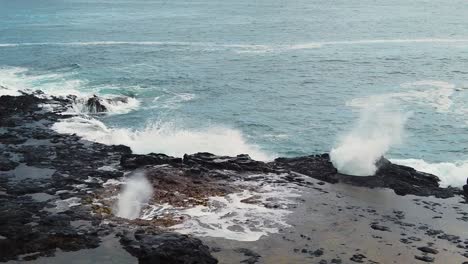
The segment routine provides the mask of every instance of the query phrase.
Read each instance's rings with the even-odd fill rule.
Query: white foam
[[[177,232],[199,236],[219,237],[227,239],[242,241],[255,241],[268,234],[277,233],[280,228],[288,227],[286,220],[291,211],[287,209],[289,205],[293,204],[292,198],[300,196],[298,191],[287,185],[269,184],[265,184],[255,191],[245,190],[243,192],[230,194],[223,197],[212,197],[209,199],[208,206],[198,206],[181,211],[179,214],[185,215],[190,218],[182,223],[173,227]],[[275,199],[275,204],[279,205],[279,208],[269,208],[264,205]],[[247,203],[241,201],[244,199],[250,198],[254,196],[258,203]]]
[[[98,120],[80,116],[69,118],[54,124],[52,128],[60,133],[76,134],[88,140],[106,144],[123,144],[128,146],[136,153],[146,154],[151,152],[162,153],[169,155],[180,157],[187,153],[190,154],[202,151],[209,152],[220,155],[229,155],[231,156],[245,153],[258,160],[272,160],[271,156],[261,151],[257,146],[248,143],[240,131],[232,129],[220,127],[209,127],[201,130],[191,129],[185,129],[170,123],[155,123],[148,125],[144,130],[133,130],[121,128],[109,128],[104,124]]]
[[[99,101],[102,105],[106,107],[107,111],[106,113],[110,115],[119,114],[123,114],[128,113],[139,108],[141,103],[136,98],[128,97],[123,98],[120,96],[108,96],[106,97],[102,97]],[[70,114],[83,114],[85,115],[93,112],[91,108],[90,110],[86,103],[93,95],[88,95],[86,96],[82,95],[82,97],[75,100],[70,110],[65,113]]]
[[[167,214],[169,213],[176,212],[176,209],[170,205],[166,203],[166,204],[159,205],[161,204],[152,204],[143,209],[141,214],[140,215],[139,219],[147,220],[151,220]]]
[[[467,183],[468,171],[468,161],[447,162],[435,163],[430,163],[425,161],[421,159],[391,159],[391,162],[402,165],[412,167],[420,171],[436,175],[441,179],[440,185],[443,187],[451,186],[454,187],[461,187]]]
[[[75,197],[71,197],[71,198],[60,200],[55,201],[56,207],[54,208],[45,208],[46,211],[52,211],[57,213],[62,212],[68,211],[69,210],[73,207],[81,205],[81,198]]]
[[[354,99],[346,103],[348,106],[361,108],[374,104],[394,99],[408,103],[432,106],[437,112],[445,113],[451,111],[453,104],[451,97],[455,90],[455,85],[447,82],[434,80],[424,80],[415,82],[402,84],[401,87],[407,90],[402,92],[390,93],[378,95],[374,95],[366,97]]]
[[[373,175],[377,169],[375,163],[394,145],[401,143],[404,129],[404,125],[407,119],[406,115],[396,111],[387,110],[384,103],[380,102],[371,107],[364,109],[358,122],[350,132],[340,139],[338,145],[331,150],[330,155],[332,163],[341,173],[358,176],[366,176]]]
[[[69,74],[63,74],[49,73],[33,75],[29,74],[28,69],[19,67],[0,67],[0,85],[16,91],[21,91],[30,92],[40,90],[46,93],[58,96],[70,95],[70,94],[78,96],[82,94],[80,91],[86,82],[81,80],[71,79]]]
[[[210,51],[219,48],[235,49],[239,53],[247,52],[254,53],[259,53],[277,51],[299,50],[304,49],[313,49],[325,46],[342,45],[365,45],[388,44],[437,43],[441,44],[460,43],[468,43],[468,38],[459,38],[455,39],[447,38],[420,38],[418,39],[371,39],[353,40],[331,41],[317,41],[285,45],[287,44],[278,44],[274,45],[270,44],[224,44],[209,42],[186,42],[164,41],[99,41],[77,42],[47,42],[25,43],[0,43],[0,48],[6,48],[28,46],[106,46],[119,46],[123,45],[144,46],[184,46],[201,47]]]
[[[12,95],[16,96],[21,95],[20,91],[22,91],[30,93],[37,90],[43,91],[46,95],[63,96],[74,95],[78,97],[75,103],[67,114],[85,114],[89,112],[86,106],[86,101],[96,93],[98,92],[99,88],[89,86],[86,80],[73,79],[73,73],[56,73],[30,74],[29,69],[18,67],[0,67],[0,95]],[[140,102],[136,98],[125,97],[126,101],[118,100],[112,100],[119,96],[110,95],[102,99],[101,102],[108,110],[108,114],[122,114],[127,113],[136,109],[140,106]],[[44,109],[51,110],[51,107],[44,105]]]
[[[153,104],[147,108],[157,108],[176,109],[180,107],[182,103],[186,102],[191,101],[196,98],[195,94],[189,93],[175,93],[167,92],[170,94],[167,96],[159,96],[154,98],[153,100]]]

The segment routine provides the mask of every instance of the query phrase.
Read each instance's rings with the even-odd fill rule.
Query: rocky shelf
[[[431,223],[445,216],[444,208],[453,208],[451,221],[458,221],[458,226],[464,226],[468,220],[463,191],[457,188],[440,188],[438,176],[417,171],[412,168],[394,164],[383,158],[379,161],[377,174],[366,177],[358,177],[341,174],[334,168],[327,154],[290,158],[278,158],[270,162],[255,161],[246,154],[230,157],[199,153],[176,157],[152,153],[144,155],[133,154],[130,148],[122,145],[112,146],[86,141],[75,135],[60,134],[51,129],[52,124],[71,117],[64,112],[73,103],[74,97],[49,97],[38,92],[19,96],[0,96],[0,261],[23,260],[35,260],[54,256],[58,252],[70,252],[99,248],[105,239],[110,236],[118,240],[122,248],[141,263],[218,263],[235,262],[231,255],[239,256],[239,263],[275,263],[264,254],[273,255],[270,244],[282,248],[278,254],[289,260],[284,263],[387,263],[388,255],[379,259],[349,245],[349,225],[361,216],[370,222],[364,226],[356,224],[355,231],[365,235],[369,244],[374,240],[383,245],[401,243],[400,254],[406,250],[411,254],[411,261],[433,262],[438,254],[461,263],[468,254],[468,240],[461,234],[453,235],[453,230],[442,225],[436,230]],[[272,237],[280,236],[281,243],[262,238],[262,246],[246,242],[227,243],[222,239],[210,239],[191,234],[180,234],[170,227],[179,225],[188,219],[176,213],[168,213],[151,218],[130,220],[117,217],[114,211],[115,196],[120,192],[121,185],[115,184],[136,171],[144,173],[154,190],[151,202],[181,209],[207,206],[211,197],[221,197],[247,190],[255,191],[257,187],[268,183],[295,186],[306,194],[294,199],[296,208],[307,208],[319,215],[334,213],[340,214],[336,221],[343,238],[334,237],[334,246],[323,242],[324,234],[331,233],[328,219],[317,220],[291,219],[293,226],[281,228]],[[406,214],[402,211],[386,212],[386,204],[381,204],[377,210],[371,208],[350,193],[355,188],[371,193],[394,191],[390,199],[421,205],[432,221],[423,223],[420,218],[412,223],[404,221]],[[266,202],[253,195],[240,201],[272,209],[285,210],[272,199]],[[99,103],[99,98],[91,98],[96,113],[107,110]],[[257,183],[245,188],[247,182]],[[54,106],[47,110],[45,105]],[[411,198],[397,198],[404,195]]]

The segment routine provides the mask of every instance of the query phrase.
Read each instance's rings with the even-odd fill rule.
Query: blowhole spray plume
[[[377,169],[376,162],[393,146],[401,143],[403,138],[404,128],[407,119],[407,115],[397,110],[390,110],[386,103],[380,102],[371,105],[362,110],[360,118],[356,125],[350,132],[339,140],[338,145],[331,150],[330,154],[333,165],[337,168],[340,173],[358,176],[367,176],[374,175]]]
[[[153,189],[151,183],[146,179],[145,175],[141,172],[136,172],[128,178],[126,184],[123,189],[119,196],[117,204],[117,211],[116,216],[129,219],[135,219],[139,217],[142,209],[145,204],[150,200],[153,193]]]

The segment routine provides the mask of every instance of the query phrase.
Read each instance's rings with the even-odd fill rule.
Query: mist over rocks
[[[417,171],[409,167],[394,164],[383,158],[378,161],[375,176],[359,177],[341,174],[334,166],[328,154],[289,158],[279,158],[270,162],[257,161],[244,154],[232,157],[203,152],[176,157],[153,153],[145,155],[133,154],[129,147],[121,145],[108,145],[87,141],[75,135],[59,134],[50,128],[55,122],[72,117],[63,113],[74,102],[72,97],[50,97],[24,94],[19,96],[0,96],[0,237],[0,261],[34,259],[54,255],[58,249],[66,252],[99,247],[104,236],[119,236],[122,247],[142,263],[150,263],[157,260],[169,263],[216,263],[216,253],[208,247],[203,239],[171,232],[168,228],[187,221],[187,216],[166,215],[150,219],[144,219],[141,210],[128,216],[119,214],[114,207],[115,202],[106,199],[125,192],[121,182],[136,170],[143,172],[147,181],[143,181],[143,191],[149,183],[153,191],[144,191],[148,196],[140,204],[166,204],[175,208],[194,208],[207,205],[210,197],[227,197],[235,193],[249,191],[266,184],[289,184],[325,195],[334,192],[328,185],[338,183],[368,188],[389,188],[399,195],[432,196],[446,198],[464,194],[459,188],[440,188],[438,176]],[[253,195],[241,199],[240,204],[258,205],[265,210],[285,210],[273,198],[263,201]],[[379,221],[404,226],[402,213],[392,217],[383,216]],[[236,185],[237,181],[257,183],[249,189]],[[367,217],[372,217],[376,213],[367,208],[363,208]],[[53,105],[52,109],[46,111],[43,105]],[[436,211],[438,205],[430,204],[431,208]],[[254,252],[255,259],[260,259],[261,255]],[[354,211],[361,207],[350,205]],[[300,204],[300,197],[295,201]]]

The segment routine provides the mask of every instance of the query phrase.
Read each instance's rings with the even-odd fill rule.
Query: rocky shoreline
[[[183,209],[207,206],[211,197],[222,197],[248,190],[253,192],[265,184],[287,184],[312,193],[332,195],[331,186],[351,186],[368,190],[390,189],[398,196],[421,196],[415,203],[422,203],[434,213],[445,199],[458,199],[458,220],[464,225],[468,219],[468,213],[461,209],[465,205],[464,192],[457,188],[440,188],[437,176],[417,171],[411,168],[394,164],[383,158],[379,162],[379,169],[375,176],[357,177],[339,174],[330,161],[328,154],[291,158],[279,158],[270,162],[254,161],[246,153],[233,157],[218,156],[208,153],[196,153],[179,158],[155,153],[144,155],[133,154],[130,148],[122,145],[110,146],[84,140],[75,135],[59,134],[50,128],[55,123],[73,116],[64,113],[76,98],[72,97],[59,98],[45,96],[39,92],[17,96],[1,96],[0,102],[0,261],[25,261],[54,256],[57,251],[69,252],[100,247],[104,237],[112,236],[118,239],[123,249],[143,263],[213,263],[226,263],[226,250],[217,246],[218,242],[188,234],[179,234],[171,228],[187,221],[186,216],[175,213],[153,214],[152,218],[128,220],[115,216],[115,197],[120,191],[122,184],[116,184],[136,171],[144,173],[154,189],[150,202],[174,208]],[[450,234],[443,230],[432,229],[429,223],[412,224],[404,222],[405,214],[397,212],[392,216],[370,224],[369,232],[391,232],[391,228],[381,222],[389,222],[400,226],[416,228],[428,238],[446,241],[460,252],[453,253],[455,261],[468,257],[468,236]],[[293,261],[296,255],[307,255],[311,263],[380,263],[359,252],[347,252],[347,256],[324,258],[327,248],[312,249],[296,247],[301,243],[295,240],[288,242],[292,248],[285,263],[302,263]],[[433,262],[440,249],[435,248],[436,243],[432,240],[415,248],[421,253],[414,256],[413,261]],[[240,263],[272,263],[247,246],[230,250],[241,256]],[[245,204],[254,204],[263,208],[283,210],[285,206],[273,199],[263,200],[254,195],[239,201]],[[398,243],[415,244],[424,239],[406,237],[393,239]],[[91,98],[96,113],[106,111],[97,98]],[[301,233],[301,239],[312,241],[320,239]],[[297,198],[295,207],[309,202],[304,198]],[[376,213],[367,210],[363,215]],[[426,201],[424,197],[438,201]],[[456,249],[445,249],[450,253]]]

